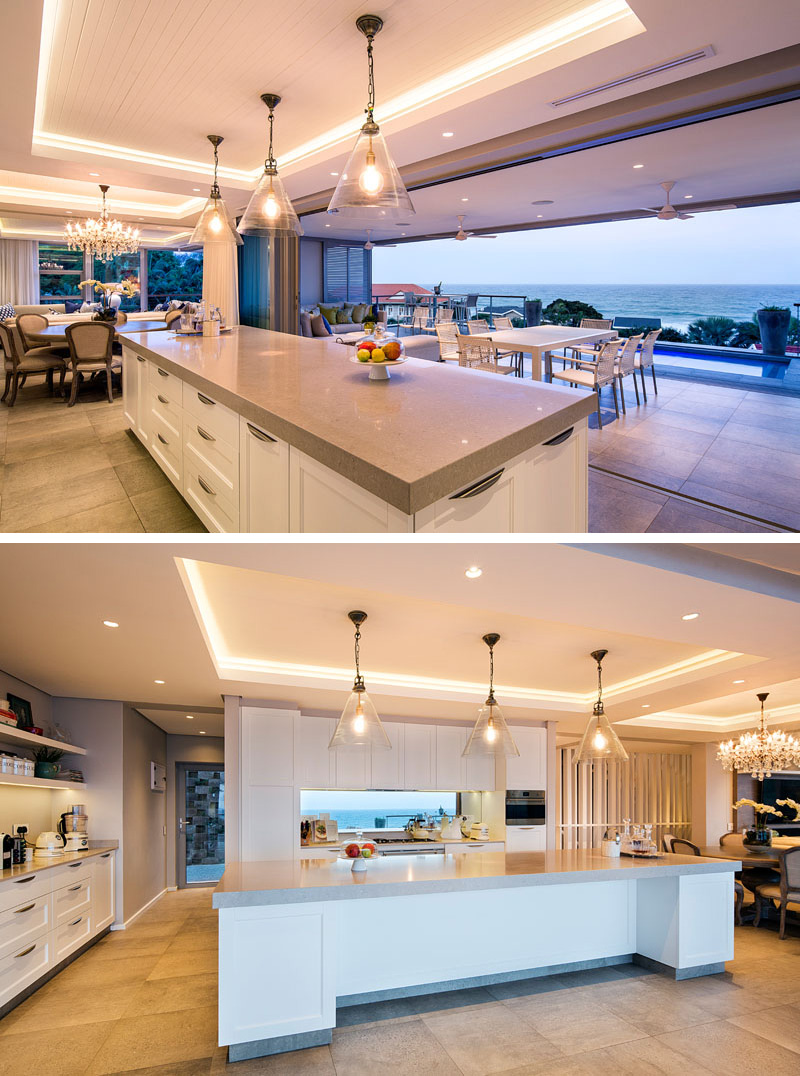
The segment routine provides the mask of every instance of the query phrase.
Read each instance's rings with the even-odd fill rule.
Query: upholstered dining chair
[[[114,325],[106,322],[84,322],[66,326],[66,334],[70,353],[68,362],[72,372],[72,384],[68,406],[73,407],[76,401],[78,390],[84,373],[99,373],[105,371],[108,402],[113,402],[112,371],[121,369],[121,359],[113,353]]]
[[[663,851],[672,854],[672,843],[675,838],[673,834],[665,833],[662,837],[662,845]]]
[[[779,854],[779,884],[761,884],[755,890],[756,913],[753,925],[758,928],[762,914],[764,902],[778,901],[780,912],[780,925],[779,936],[781,940],[785,938],[785,923],[788,902],[800,903],[800,845],[782,850]]]
[[[701,854],[699,847],[686,839],[673,837],[672,842],[672,853],[679,855],[689,855],[700,856]]]
[[[640,351],[635,360],[635,368],[639,370],[642,383],[642,388],[645,402],[647,399],[645,380],[644,372],[646,368],[650,367],[652,377],[654,393],[658,395],[653,351],[655,342],[661,332],[661,329],[650,332],[646,335],[641,345]]]
[[[47,318],[42,315],[34,313],[20,314],[16,319],[16,325],[22,343],[23,351],[27,352],[40,347],[49,346],[49,339],[40,335],[49,325]]]
[[[779,881],[779,873],[774,868],[751,866],[747,863],[741,872],[736,872],[736,878],[740,880],[744,888],[754,893],[760,885],[773,884],[777,885]],[[721,847],[726,847],[728,851],[733,850],[737,852],[746,853],[746,848],[743,842],[743,837],[741,833],[733,832],[727,832],[718,839]]]
[[[457,340],[459,355],[459,364],[462,366],[503,375],[514,373],[512,368],[498,365],[497,358],[497,352],[490,339],[474,336],[458,334]]]
[[[583,358],[579,367],[552,372],[552,378],[565,381],[573,385],[593,389],[597,395],[597,405],[598,427],[603,430],[600,397],[602,387],[608,384],[612,386],[616,414],[619,418],[619,409],[616,385],[616,365],[618,349],[618,341],[610,341],[604,345],[594,363]]]
[[[435,330],[439,343],[439,361],[459,361],[458,332],[457,326],[454,323],[436,324]]]
[[[57,349],[46,347],[38,347],[26,350],[22,349],[19,337],[11,326],[0,322],[0,345],[4,358],[5,385],[3,394],[0,400],[10,407],[14,406],[19,388],[25,381],[28,375],[44,374],[52,393],[54,371],[60,371],[58,395],[63,395],[63,385],[66,368],[64,357]]]

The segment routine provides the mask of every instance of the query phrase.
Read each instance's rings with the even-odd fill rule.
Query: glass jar
[[[0,758],[0,772],[4,773],[13,773],[14,771],[13,758],[7,754],[3,754]]]
[[[13,759],[13,773],[19,775],[25,775],[25,761],[22,757],[15,756]]]
[[[24,775],[27,777],[33,777],[35,774],[35,764],[33,760],[26,759],[24,762]]]

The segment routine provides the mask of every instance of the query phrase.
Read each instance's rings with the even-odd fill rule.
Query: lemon
[[[365,362],[369,361],[371,352],[366,349],[359,349],[357,352],[357,357],[360,362]]]
[[[382,348],[374,348],[371,353],[371,362],[383,362],[386,356]]]

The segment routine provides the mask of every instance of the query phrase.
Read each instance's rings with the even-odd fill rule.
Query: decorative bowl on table
[[[341,854],[340,858],[351,861],[352,865],[351,870],[355,872],[367,871],[367,861],[378,854],[376,844],[370,841],[349,841],[342,844]]]
[[[389,380],[389,367],[403,363],[405,359],[405,348],[402,340],[384,330],[378,325],[374,332],[365,336],[355,344],[355,354],[350,361],[370,367],[369,380]]]

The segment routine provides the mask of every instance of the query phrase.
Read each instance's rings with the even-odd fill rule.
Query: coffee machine
[[[64,851],[69,852],[82,851],[88,849],[88,817],[85,812],[85,807],[81,804],[73,804],[68,811],[62,813],[57,829],[64,839]]]

